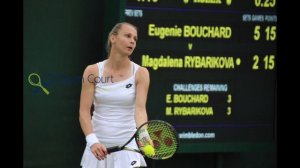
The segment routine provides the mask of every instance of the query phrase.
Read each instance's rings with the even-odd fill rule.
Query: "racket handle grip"
[[[119,151],[122,149],[118,146],[115,146],[107,148],[107,151],[109,155],[110,153]]]

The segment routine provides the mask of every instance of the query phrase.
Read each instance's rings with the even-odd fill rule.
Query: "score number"
[[[226,115],[230,116],[232,114],[232,110],[230,106],[228,106],[227,109]],[[229,94],[227,96],[227,103],[230,104],[231,104],[232,100],[232,96],[233,95]]]
[[[268,41],[272,41],[276,40],[276,26],[267,26],[265,29],[265,40]],[[256,41],[260,40],[261,36],[261,26],[257,25],[256,25],[254,29],[254,32],[253,39]]]
[[[265,55],[263,59],[264,63],[264,69],[267,70],[273,70],[275,66],[275,55]],[[253,62],[252,69],[254,70],[258,70],[259,68],[259,56],[255,54],[253,57],[254,64]]]
[[[276,3],[276,0],[254,0],[255,7],[260,7],[271,8],[275,7]]]

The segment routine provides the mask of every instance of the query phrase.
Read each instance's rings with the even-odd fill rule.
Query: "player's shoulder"
[[[149,73],[148,69],[132,61],[135,65],[137,68],[138,66],[137,73],[141,73],[144,74],[144,73],[148,74]]]
[[[98,63],[93,64],[87,65],[84,71],[84,73],[93,74],[97,73],[98,71]]]
[[[149,72],[147,68],[140,66],[137,71],[136,74],[137,83],[139,81],[143,81],[143,82],[151,80],[150,79]]]
[[[138,70],[139,71],[141,72],[139,73],[145,74],[149,74],[149,72],[147,68],[140,66]]]
[[[142,66],[139,66],[137,70],[137,75],[149,75],[149,73],[148,69]]]

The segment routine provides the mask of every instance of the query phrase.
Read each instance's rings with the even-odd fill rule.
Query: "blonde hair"
[[[117,35],[122,26],[126,24],[131,26],[135,28],[137,32],[137,27],[130,23],[126,22],[119,22],[121,23],[117,23],[112,29],[108,35],[106,46],[106,50],[108,54],[108,56],[109,56],[111,48],[111,44],[110,37],[113,35]]]

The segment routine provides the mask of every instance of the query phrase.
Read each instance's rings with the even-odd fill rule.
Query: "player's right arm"
[[[82,130],[85,135],[86,136],[92,133],[93,133],[91,121],[91,112],[90,112],[94,97],[95,85],[93,82],[93,80],[89,79],[89,77],[97,72],[97,65],[95,64],[93,65],[91,65],[87,66],[85,70],[83,75],[81,92],[80,99],[79,115],[79,119]]]
[[[85,70],[83,75],[81,93],[80,98],[79,119],[80,125],[83,132],[86,137],[87,142],[91,149],[91,151],[95,156],[96,158],[100,160],[105,158],[107,154],[106,147],[98,141],[98,140],[95,134],[93,134],[93,130],[91,120],[91,107],[93,102],[95,89],[95,85],[94,78],[92,77],[97,77],[98,75],[98,69],[97,64],[92,64],[94,65],[89,65]]]

